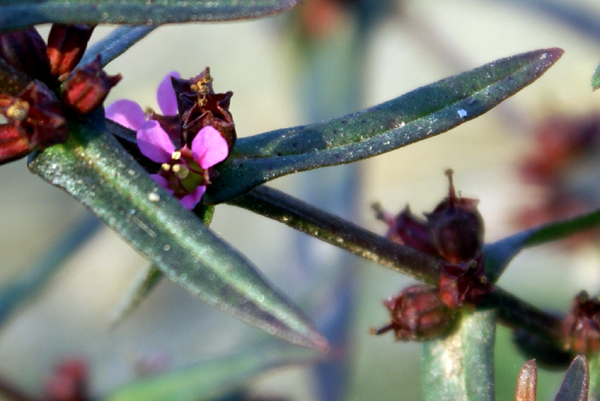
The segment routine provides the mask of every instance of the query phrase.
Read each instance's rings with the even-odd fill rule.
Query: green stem
[[[436,285],[439,279],[439,263],[436,258],[391,241],[332,214],[326,212],[282,192],[262,185],[243,196],[230,201],[229,204],[237,206],[275,220],[318,239],[380,264],[391,269],[418,279],[424,282]],[[498,317],[503,324],[512,327],[521,327],[537,335],[560,344],[564,343],[561,328],[561,320],[529,304],[498,287],[494,287],[495,291],[489,294],[484,306],[498,308]]]
[[[228,202],[228,203],[251,211],[280,222],[325,242],[404,274],[435,285],[439,277],[439,261],[435,258],[405,246],[393,242],[343,219],[335,215],[328,213],[280,191],[264,186],[259,186],[245,195]]]
[[[590,373],[589,401],[600,401],[600,353],[590,359],[589,363]]]
[[[494,401],[494,360],[493,356],[495,336],[495,310],[490,310],[464,314],[457,330],[443,339],[425,342],[423,350],[423,377],[424,395],[426,401]]]

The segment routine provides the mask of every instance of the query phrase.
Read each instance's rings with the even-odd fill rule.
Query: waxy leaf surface
[[[600,209],[596,209],[590,212],[580,215],[573,218],[544,224],[518,233],[491,244],[486,245],[484,251],[486,259],[486,271],[489,277],[492,281],[496,281],[507,267],[509,263],[522,249],[543,244],[554,241],[567,238],[574,234],[600,226]]]
[[[158,25],[168,23],[197,22],[212,22],[258,18],[282,12],[294,6],[298,0],[257,0],[249,1],[227,0],[189,0],[185,1],[175,0],[63,0],[2,0],[0,4],[0,31],[13,30],[37,24],[47,23],[78,24],[94,24],[109,23],[113,24]]]
[[[46,180],[71,194],[149,259],[170,279],[210,305],[247,323],[294,343],[318,349],[327,349],[327,342],[315,329],[302,312],[271,287],[247,259],[215,235],[194,215],[183,207],[178,200],[159,187],[110,134],[104,133],[104,110],[98,110],[90,119],[79,124],[71,122],[71,136],[67,143],[51,147],[35,155],[29,164],[31,170]]]
[[[155,26],[122,26],[113,31],[105,37],[88,48],[85,53],[78,66],[86,65],[94,61],[100,54],[102,67],[104,67],[109,63],[151,32],[157,27]]]
[[[390,151],[439,134],[481,115],[541,76],[564,52],[560,49],[545,49],[522,54],[498,60],[471,71],[460,74],[417,89],[395,99],[363,111],[315,124],[279,130],[238,140],[232,154],[226,162],[217,167],[220,175],[209,188],[204,200],[208,203],[220,203],[236,197],[265,182],[287,174],[328,166],[349,163]]]
[[[425,342],[423,350],[423,392],[425,401],[494,401],[494,360],[493,355],[495,336],[496,319],[494,310],[480,312],[465,313],[456,331],[442,339]]]
[[[586,357],[582,355],[578,355],[571,364],[564,378],[560,388],[554,400],[555,401],[588,401],[589,379],[589,367]]]

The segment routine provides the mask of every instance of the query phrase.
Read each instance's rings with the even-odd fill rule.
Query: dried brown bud
[[[211,126],[217,129],[227,142],[231,150],[236,140],[235,124],[229,110],[230,100],[233,94],[232,92],[222,93],[215,93],[212,86],[212,79],[208,66],[200,75],[188,80],[172,77],[173,87],[177,96],[178,110],[181,117],[182,143],[191,146],[191,142],[197,133],[206,126]]]
[[[28,30],[0,33],[0,57],[18,71],[25,73],[31,79],[37,79],[49,84],[51,83],[50,68],[46,53],[46,46],[43,40],[35,28],[26,29]]]
[[[458,264],[443,262],[440,277],[440,297],[443,302],[452,309],[456,309],[465,306],[476,306],[482,302],[486,295],[492,291],[493,287],[485,273],[483,258],[481,252],[476,258],[469,261]]]
[[[108,76],[102,69],[99,55],[95,61],[85,66],[78,68],[69,79],[65,82],[61,99],[64,106],[69,110],[78,115],[84,115],[89,113],[97,108],[103,103],[111,88],[120,81],[122,75]]]
[[[405,289],[397,296],[384,301],[384,304],[391,314],[391,321],[385,326],[372,332],[378,336],[393,329],[396,339],[405,341],[414,340],[425,340],[441,336],[450,330],[456,313],[440,300],[439,291],[436,287],[425,285],[414,285]]]
[[[86,49],[88,42],[95,27],[86,25],[73,25],[53,24],[48,38],[47,57],[49,61],[50,69],[50,73],[56,78],[62,81],[70,74],[80,61]]]
[[[581,291],[575,298],[570,312],[563,322],[563,331],[567,340],[567,347],[574,353],[581,353],[589,355],[597,353],[600,349],[600,301],[597,297],[591,299],[586,291]]]
[[[28,149],[32,151],[39,148],[43,148],[66,141],[68,134],[68,126],[55,95],[46,85],[39,81],[33,81],[20,93],[14,97],[4,94],[0,94],[0,114],[6,117],[7,121],[4,130],[5,137],[8,142],[15,144],[18,154],[11,155],[9,150],[1,161],[10,161],[24,155],[23,141],[17,141],[16,136],[19,135],[26,141]]]
[[[481,216],[477,209],[478,201],[474,199],[458,197],[455,192],[452,180],[452,169],[445,172],[449,178],[449,195],[436,207],[432,213],[426,215],[433,243],[440,254],[446,261],[456,264],[471,260],[481,252],[483,245],[484,224]]]
[[[372,205],[377,212],[377,217],[387,223],[389,227],[386,237],[393,241],[407,246],[433,256],[440,257],[431,239],[429,228],[424,220],[418,218],[412,214],[408,206],[400,213],[397,216],[393,217],[382,210],[380,205]]]

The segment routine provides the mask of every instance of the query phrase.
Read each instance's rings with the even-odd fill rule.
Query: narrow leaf
[[[195,216],[181,205],[177,199],[158,186],[110,134],[105,133],[103,112],[101,108],[89,119],[79,123],[71,122],[71,135],[67,143],[48,148],[34,156],[28,165],[32,171],[51,183],[65,190],[94,212],[97,216],[154,263],[168,278],[182,286],[195,296],[212,306],[245,322],[294,343],[322,350],[327,348],[327,342],[298,308],[272,288],[248,260],[214,234]]]
[[[114,30],[104,38],[88,48],[78,66],[86,65],[95,60],[99,54],[101,57],[101,62],[103,67],[119,56],[140,40],[146,36],[156,28],[156,26],[123,26]]]
[[[589,397],[590,400],[600,400],[600,354],[595,354],[591,359],[589,363],[590,371]]]
[[[591,82],[592,88],[593,91],[598,90],[596,89],[600,88],[600,63],[595,69],[593,74]]]
[[[116,310],[113,315],[112,322],[113,326],[117,325],[125,318],[134,311],[149,294],[160,282],[164,277],[160,269],[151,264],[142,270],[120,302]],[[205,226],[209,226],[214,215],[214,206],[200,207],[200,212],[196,214],[203,222]]]
[[[150,264],[141,271],[129,289],[120,301],[112,317],[112,325],[113,327],[118,325],[137,308],[148,295],[158,284],[164,276],[160,270],[152,264]]]
[[[537,366],[534,358],[525,363],[522,368],[521,372],[519,373],[516,390],[515,401],[536,401],[537,377]]]
[[[494,360],[493,355],[496,323],[494,310],[479,312],[465,313],[456,332],[452,333],[445,338],[438,340],[425,342],[423,352],[423,388],[425,401],[494,401]]]
[[[288,174],[322,167],[349,163],[390,151],[439,134],[481,115],[541,76],[564,52],[560,49],[549,49],[530,52],[499,60],[475,69],[415,90],[395,99],[363,111],[315,124],[279,130],[238,140],[230,159],[218,167],[220,176],[209,189],[205,201],[209,203],[224,202],[270,180]]]
[[[195,365],[173,371],[159,376],[144,378],[127,385],[105,398],[105,401],[169,401],[173,400],[184,401],[190,401],[211,400],[239,388],[257,375],[273,368],[289,365],[315,362],[322,358],[304,355],[297,352],[268,350],[259,351],[250,352],[246,351],[236,355],[211,361],[202,362]]]
[[[600,208],[570,219],[548,223],[518,233],[491,244],[486,245],[484,252],[486,256],[486,270],[491,280],[496,281],[505,269],[510,261],[524,248],[540,245],[550,242],[566,238],[574,234],[593,228],[600,227]]]
[[[258,18],[283,12],[296,4],[298,0],[257,0],[241,2],[237,0],[190,0],[186,1],[174,0],[164,0],[150,4],[145,0],[122,0],[118,1],[110,0],[5,0],[0,3],[0,31],[13,30],[37,24],[47,23],[80,24],[98,24],[102,23],[144,25],[158,25],[168,23],[197,22],[212,22]]]
[[[587,360],[584,355],[578,355],[571,364],[565,376],[561,386],[554,400],[555,401],[587,401],[588,397],[589,377],[589,369]]]

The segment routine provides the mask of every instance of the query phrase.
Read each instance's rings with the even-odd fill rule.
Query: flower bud
[[[109,76],[101,69],[100,55],[93,62],[76,70],[68,79],[64,85],[61,99],[64,106],[69,110],[78,115],[84,115],[89,113],[97,108],[103,103],[111,88],[121,80],[121,75]]]
[[[32,149],[30,149],[29,144],[23,133],[18,128],[12,124],[0,125],[0,165],[23,157],[30,153]]]
[[[449,195],[436,207],[432,213],[426,215],[433,243],[440,254],[446,261],[456,264],[474,259],[481,251],[483,246],[483,235],[484,229],[483,220],[477,209],[478,200],[467,198],[457,197],[454,188],[452,178],[452,169],[445,172],[449,178]]]
[[[600,349],[600,301],[597,297],[591,299],[586,291],[581,291],[575,298],[570,312],[563,322],[563,331],[567,340],[567,347],[574,353],[581,353],[589,355],[597,353]]]
[[[405,341],[414,340],[425,340],[441,336],[450,330],[456,313],[444,304],[439,297],[439,292],[437,288],[429,285],[414,285],[405,289],[397,296],[384,301],[384,305],[390,311],[391,319],[387,325],[379,329],[373,329],[372,334],[381,335],[393,329],[396,339]]]
[[[488,293],[492,292],[493,288],[485,273],[483,260],[483,256],[480,252],[477,257],[469,261],[457,264],[442,262],[442,266],[439,283],[441,300],[450,308],[455,309],[465,306],[476,306],[480,304]]]
[[[56,78],[62,81],[70,74],[80,61],[86,49],[87,44],[95,26],[81,25],[73,25],[53,24],[48,38],[47,57],[49,61],[50,69],[50,73]]]
[[[0,33],[0,57],[18,71],[25,73],[31,79],[37,79],[47,83],[51,83],[50,68],[46,53],[46,46],[43,40],[35,28],[31,28],[21,31]]]
[[[0,114],[7,118],[7,122],[3,127],[3,141],[2,147],[7,146],[5,154],[0,160],[5,161],[13,160],[26,154],[24,143],[30,151],[65,142],[68,136],[68,127],[55,94],[44,84],[37,80],[30,83],[24,90],[14,97],[6,94],[0,94]]]
[[[227,142],[230,150],[233,146],[237,138],[233,119],[229,110],[230,102],[233,92],[215,93],[212,86],[212,78],[208,67],[197,76],[188,80],[172,77],[173,87],[177,96],[178,108],[182,123],[182,143],[191,146],[191,142],[200,129],[209,126],[216,128]]]
[[[407,246],[420,251],[429,255],[439,257],[439,255],[432,241],[427,223],[418,218],[411,213],[410,209],[407,205],[404,210],[395,217],[382,210],[381,206],[377,204],[373,206],[377,213],[377,217],[387,223],[389,227],[386,237],[393,241]]]

